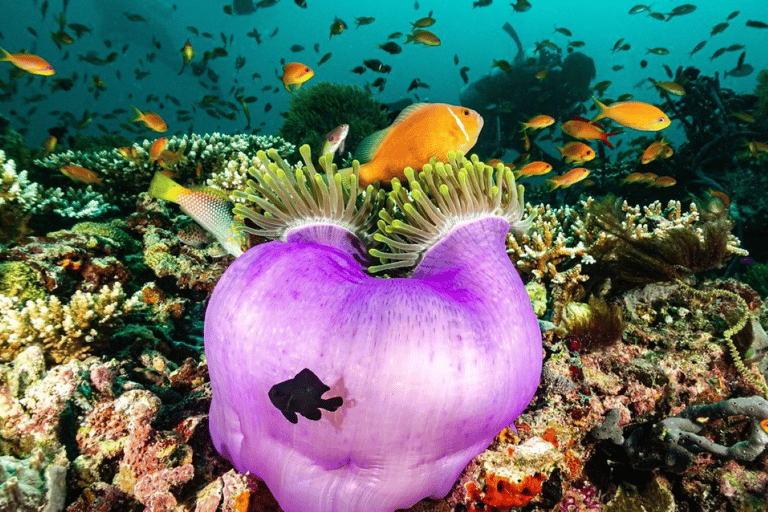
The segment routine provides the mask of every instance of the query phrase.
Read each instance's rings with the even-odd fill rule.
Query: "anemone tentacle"
[[[369,253],[383,262],[368,268],[372,272],[414,266],[428,249],[444,238],[453,227],[477,219],[496,216],[507,220],[512,231],[523,232],[530,228],[531,218],[523,219],[524,211],[523,186],[516,185],[512,171],[501,166],[495,169],[482,163],[474,154],[469,161],[461,153],[449,154],[449,162],[445,164],[434,160],[416,175],[412,168],[404,169],[410,191],[409,193],[396,177],[392,181],[392,191],[389,195],[388,209],[380,211],[378,224],[379,232],[374,235],[375,240],[386,245],[391,253],[372,248]]]
[[[309,224],[333,224],[348,230],[361,240],[368,239],[373,226],[378,205],[382,200],[383,194],[377,187],[370,185],[363,190],[359,190],[359,167],[355,162],[352,175],[344,181],[327,154],[320,158],[320,164],[325,173],[319,173],[312,164],[310,146],[304,145],[299,149],[305,164],[294,168],[287,164],[274,149],[257,152],[257,158],[260,165],[251,167],[248,172],[255,179],[248,179],[246,191],[234,191],[233,196],[253,202],[263,213],[241,204],[235,206],[234,213],[251,221],[257,227],[241,226],[242,231],[270,239],[285,239],[290,230]],[[358,197],[362,192],[362,200],[358,206]]]

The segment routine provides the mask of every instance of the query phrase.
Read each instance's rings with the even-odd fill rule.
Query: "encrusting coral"
[[[378,242],[389,244],[389,250],[372,252],[385,260],[367,270],[389,270],[417,264],[408,278],[374,278],[366,272],[365,240],[380,193],[370,185],[359,199],[357,165],[348,189],[334,167],[321,157],[325,175],[315,172],[307,145],[300,149],[306,165],[292,170],[275,151],[257,154],[266,170],[253,169],[249,190],[239,195],[255,203],[263,214],[240,204],[234,210],[255,225],[244,229],[256,235],[279,239],[253,247],[231,264],[216,286],[206,311],[205,346],[213,393],[209,427],[215,447],[241,471],[250,471],[263,478],[286,512],[390,511],[412,505],[425,496],[438,498],[447,494],[468,462],[490,444],[496,434],[522,413],[537,389],[542,361],[541,334],[524,285],[506,254],[504,242],[509,229],[525,229],[521,196],[510,170],[495,178],[491,167],[453,154],[447,164],[432,162],[418,175],[408,168],[410,195],[393,179],[393,206],[382,217]]]

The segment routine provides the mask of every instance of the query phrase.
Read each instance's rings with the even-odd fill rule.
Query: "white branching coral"
[[[7,159],[4,152],[0,149],[0,164],[1,168],[0,179],[0,208],[5,208],[14,206],[23,212],[29,211],[40,200],[42,187],[38,183],[32,182],[28,179],[27,171],[23,170],[17,173],[15,161],[11,159]]]
[[[602,238],[605,234],[595,234],[587,229],[581,212],[576,208],[568,206],[557,208],[547,204],[531,205],[529,202],[526,206],[526,216],[532,220],[531,228],[525,233],[509,233],[507,241],[508,247],[507,251],[518,268],[527,273],[532,274],[535,280],[540,283],[546,279],[555,279],[559,272],[558,267],[565,262],[574,263],[591,263],[595,261],[589,254],[589,247]],[[590,202],[591,198],[582,203]]]
[[[39,344],[44,347],[46,358],[56,363],[62,363],[74,358],[79,359],[109,344],[111,334],[122,322],[123,318],[141,303],[138,297],[127,298],[120,284],[116,283],[111,286],[106,286],[95,293],[86,293],[78,291],[72,295],[68,303],[64,304],[56,295],[27,302],[22,305],[15,299],[0,294],[0,361],[10,361],[24,348],[33,344]]]
[[[36,214],[44,214],[52,212],[64,218],[81,219],[92,219],[100,217],[109,212],[120,210],[117,206],[111,203],[107,196],[96,191],[91,185],[84,188],[78,188],[68,187],[65,191],[60,188],[46,189],[45,196],[36,204],[32,210]]]

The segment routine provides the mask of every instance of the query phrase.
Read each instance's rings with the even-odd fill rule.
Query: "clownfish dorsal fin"
[[[355,157],[361,164],[370,162],[381,144],[390,132],[392,130],[409,118],[416,112],[429,105],[428,103],[414,103],[403,109],[392,124],[388,127],[373,133],[361,141],[355,152]]]
[[[392,127],[392,126],[375,132],[362,140],[359,144],[356,149],[354,158],[362,164],[372,161],[374,155],[383,141],[389,133]]]

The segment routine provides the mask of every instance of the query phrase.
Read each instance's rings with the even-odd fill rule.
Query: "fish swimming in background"
[[[609,136],[617,135],[621,133],[620,131],[606,132],[603,127],[596,123],[592,123],[587,119],[576,115],[574,118],[561,124],[561,130],[572,137],[584,140],[602,140],[610,149],[614,149],[613,145],[608,139]]]
[[[525,122],[520,121],[521,127],[522,125],[521,131],[524,131],[528,129],[542,129],[552,125],[555,121],[553,117],[546,115],[538,115],[531,118]]]
[[[330,34],[329,39],[336,35],[340,35],[344,30],[348,28],[347,24],[337,16],[331,25],[330,30]]]
[[[343,153],[345,141],[349,131],[349,125],[345,123],[333,129],[325,135],[325,141],[320,154],[321,156],[329,152],[335,155],[336,152]]]
[[[585,179],[590,174],[590,170],[582,167],[578,167],[570,170],[563,175],[552,178],[546,181],[553,187],[553,190],[559,188],[566,188],[576,183]]]
[[[180,51],[183,59],[183,65],[179,73],[180,76],[183,72],[187,64],[195,57],[195,53],[193,47],[188,39]]]
[[[165,149],[167,147],[168,141],[167,137],[160,137],[153,142],[150,148],[149,157],[150,163],[157,161],[161,154]]]
[[[159,133],[163,133],[167,131],[167,125],[163,119],[156,113],[148,111],[142,112],[132,105],[132,108],[136,117],[130,120],[132,123],[143,122],[147,128]]]
[[[569,142],[563,147],[557,147],[557,148],[565,162],[569,163],[573,163],[577,165],[583,164],[584,162],[593,160],[595,157],[595,152],[591,147],[581,142]]]
[[[304,64],[296,62],[292,62],[283,66],[283,74],[281,78],[282,81],[286,90],[291,93],[298,89],[304,83],[314,76],[313,70]]]
[[[0,62],[9,62],[18,68],[32,74],[47,76],[55,75],[55,71],[52,65],[37,55],[25,53],[19,53],[11,54],[0,47]]]
[[[228,253],[236,257],[241,255],[249,245],[248,235],[240,230],[232,215],[232,205],[225,191],[208,187],[187,188],[177,183],[161,172],[156,172],[150,184],[148,194],[152,197],[178,203],[182,211],[211,233]]]
[[[517,171],[515,171],[515,178],[536,176],[540,176],[549,173],[552,169],[552,165],[546,162],[542,161],[535,161],[527,164]]]
[[[683,86],[673,81],[654,81],[652,86],[648,88],[656,87],[657,88],[678,96],[685,96],[686,92]]]
[[[392,125],[369,136],[360,143],[356,151],[355,158],[360,161],[360,182],[363,187],[376,181],[388,184],[394,176],[402,180],[406,177],[402,171],[407,167],[419,169],[433,158],[445,163],[449,152],[459,151],[465,154],[473,147],[483,126],[483,118],[475,111],[468,108],[441,103],[417,103],[408,106],[400,113]],[[342,174],[351,174],[351,168],[341,170]]]
[[[641,157],[641,164],[647,164],[653,161],[657,158],[661,157],[665,147],[668,147],[668,143],[664,137],[661,138],[663,139],[652,142],[644,151]]]
[[[46,157],[52,153],[56,146],[58,140],[56,136],[50,134],[43,144],[44,152],[43,156]]]
[[[404,43],[407,44],[413,42],[423,44],[427,46],[438,46],[442,43],[438,36],[431,32],[427,30],[417,30],[410,34],[406,34],[406,39]]]
[[[592,95],[592,98],[599,110],[599,113],[591,119],[591,123],[604,118],[610,119],[625,127],[641,131],[659,131],[669,126],[671,122],[667,115],[657,107],[646,103],[633,101],[621,102],[614,103],[609,106],[602,103]]]
[[[62,167],[60,170],[64,175],[75,181],[76,181],[88,184],[100,184],[104,179],[96,173],[86,168],[75,165],[68,165]]]

